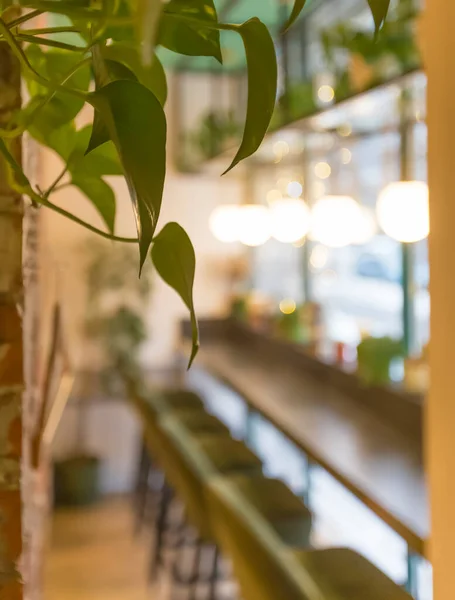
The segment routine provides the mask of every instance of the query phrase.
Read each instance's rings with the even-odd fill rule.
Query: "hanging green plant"
[[[246,118],[239,148],[227,171],[255,152],[265,136],[274,111],[277,89],[277,65],[274,43],[267,27],[257,17],[240,24],[220,23],[213,0],[138,0],[21,0],[18,6],[11,6],[10,0],[0,0],[0,44],[6,46],[28,87],[29,101],[14,113],[0,131],[0,150],[10,171],[9,176],[12,188],[29,198],[36,207],[42,206],[61,214],[103,237],[120,242],[134,244],[139,248],[139,272],[149,256],[169,284],[180,293],[195,318],[190,288],[183,293],[177,282],[191,280],[194,274],[193,251],[190,240],[173,226],[156,234],[166,172],[166,118],[163,107],[167,92],[165,73],[154,50],[160,46],[186,56],[208,56],[221,63],[220,31],[230,31],[240,36],[245,49],[248,85]],[[47,190],[42,190],[25,176],[13,148],[14,142],[24,131],[59,154],[65,166]],[[121,173],[127,181],[137,228],[137,238],[124,238],[115,234],[116,197],[105,176]],[[52,193],[64,186],[75,186],[93,203],[104,221],[105,229],[96,228],[51,201]],[[92,127],[77,129],[75,119],[87,103],[95,109]],[[378,29],[383,23],[389,0],[369,0]],[[30,23],[39,16],[40,22],[57,14],[63,25],[29,28]],[[306,0],[296,0],[287,25],[291,25],[298,17]],[[197,350],[197,329],[195,331],[192,361]],[[165,241],[166,252],[159,251]],[[186,260],[173,260],[178,255]]]

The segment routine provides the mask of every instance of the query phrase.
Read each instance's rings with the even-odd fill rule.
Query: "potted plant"
[[[402,342],[388,337],[382,337],[376,338],[370,337],[365,339],[357,346],[358,368],[358,374],[364,382],[370,385],[381,385],[390,383],[390,368],[393,360],[404,356],[404,350]]]

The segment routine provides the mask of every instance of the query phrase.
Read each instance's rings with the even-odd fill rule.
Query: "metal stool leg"
[[[216,600],[216,592],[218,577],[219,550],[217,546],[214,546],[213,551],[212,566],[212,570],[209,576],[209,591],[208,600]]]
[[[148,492],[148,479],[151,466],[150,461],[144,441],[142,440],[139,465],[136,481],[134,503],[135,516],[134,531],[135,535],[139,534],[145,518]]]
[[[155,538],[151,556],[150,571],[150,580],[152,581],[156,578],[157,572],[163,561],[163,550],[167,516],[169,507],[172,499],[172,491],[165,481],[163,487],[162,494],[159,505],[157,514],[155,530]]]
[[[199,574],[201,558],[202,542],[197,538],[195,545],[195,554],[194,552],[192,571],[189,576],[189,589],[188,600],[196,600],[197,592],[197,588],[199,580]]]

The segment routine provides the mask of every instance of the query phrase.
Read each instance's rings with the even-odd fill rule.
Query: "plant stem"
[[[24,52],[21,47],[17,42],[14,36],[10,31],[4,21],[0,17],[0,33],[2,33],[5,40],[10,47],[13,53],[24,67],[28,70],[32,77],[39,83],[55,91],[63,92],[79,98],[85,102],[87,98],[87,94],[78,90],[54,84],[38,73],[29,62]]]
[[[34,10],[14,20],[7,23],[8,28],[11,29],[20,25],[21,24],[26,22],[42,14],[43,11],[39,10]]]
[[[68,218],[69,219],[102,237],[115,241],[126,243],[138,243],[138,238],[130,238],[118,236],[108,233],[95,227],[62,208],[52,203],[48,200],[33,192],[27,191],[26,193],[37,203],[50,209]]]
[[[53,192],[59,191],[67,187],[69,187],[73,184],[69,182],[68,182],[56,186],[53,190]]]
[[[61,180],[67,172],[68,170],[68,165],[65,165],[61,172],[54,181],[48,189],[43,195],[43,197],[47,199],[53,191],[54,191]],[[61,188],[64,184],[62,184]]]
[[[17,40],[23,41],[34,44],[46,46],[54,47],[65,50],[75,52],[85,52],[88,48],[84,47],[72,45],[62,42],[56,40],[44,38],[26,34],[20,33],[15,36]]]
[[[43,28],[33,29],[20,30],[19,33],[21,34],[38,35],[47,34],[62,33],[73,32],[80,33],[80,28],[73,26],[64,26],[60,27],[47,27]]]

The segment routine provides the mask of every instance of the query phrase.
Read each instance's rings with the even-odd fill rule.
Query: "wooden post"
[[[22,306],[23,295],[22,276],[22,227],[23,207],[21,197],[10,188],[4,161],[0,157],[0,599],[5,600],[22,600],[22,587],[18,566],[22,549],[20,472],[22,448],[22,426],[21,411],[23,382]],[[7,45],[0,41],[0,127],[5,127],[14,111],[20,107],[20,66]],[[21,160],[21,144],[18,138],[10,147],[17,160]]]
[[[434,600],[453,600],[455,596],[455,381],[454,373],[455,345],[455,111],[455,53],[452,46],[455,38],[455,2],[451,0],[430,0],[426,5],[422,26],[424,59],[428,76],[428,116],[429,148],[428,153],[431,231],[429,241],[430,261],[431,326],[430,359],[431,384],[427,407],[426,433],[427,437],[427,459],[432,529],[430,543],[430,555],[434,570]]]

